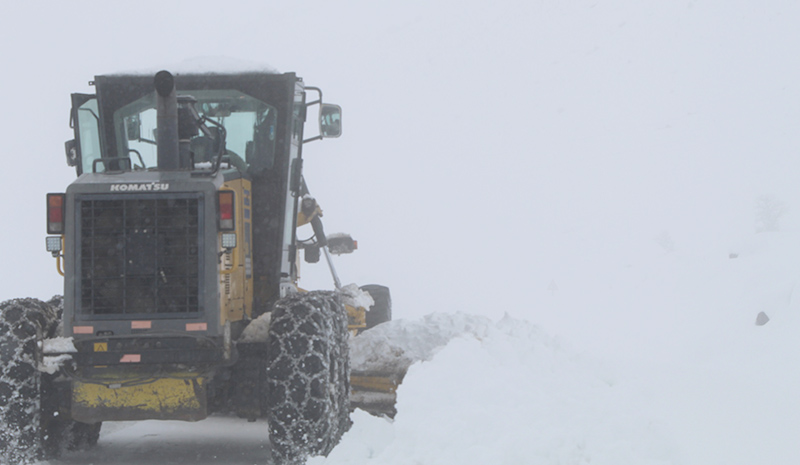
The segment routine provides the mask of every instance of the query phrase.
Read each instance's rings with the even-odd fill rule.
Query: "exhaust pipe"
[[[159,170],[181,170],[179,143],[178,122],[178,110],[177,97],[173,75],[167,71],[160,71],[155,75],[154,84],[157,95],[157,165]]]

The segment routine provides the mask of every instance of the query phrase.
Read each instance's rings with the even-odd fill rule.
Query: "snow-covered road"
[[[199,465],[221,464],[230,465],[262,465],[271,463],[267,426],[263,420],[251,423],[235,417],[215,416],[204,421],[193,423],[174,421],[153,421],[108,423],[104,424],[98,446],[90,451],[68,453],[60,459],[42,462],[42,465],[94,465],[143,465],[147,464],[170,465],[186,464]]]

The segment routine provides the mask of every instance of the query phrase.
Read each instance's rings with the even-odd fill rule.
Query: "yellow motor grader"
[[[217,411],[234,412],[248,420],[267,417],[273,457],[279,463],[302,462],[307,455],[327,454],[349,427],[350,391],[348,340],[350,334],[391,319],[389,289],[378,285],[341,287],[329,255],[352,252],[357,245],[348,234],[324,235],[319,205],[309,192],[302,174],[304,143],[341,135],[341,107],[322,102],[322,90],[306,85],[296,74],[261,72],[178,74],[162,71],[154,75],[130,74],[95,76],[95,94],[72,94],[71,119],[75,139],[66,142],[67,161],[79,175],[63,193],[47,194],[47,247],[64,279],[63,300],[17,299],[0,304],[0,419],[8,427],[0,433],[0,463],[19,463],[96,443],[102,421],[158,419],[198,421]],[[298,286],[299,250],[313,263],[323,254],[331,268],[336,290],[307,292]],[[304,139],[306,113],[311,107],[319,118],[319,134]],[[309,222],[315,234],[308,240],[298,240],[296,227]],[[381,381],[358,376],[360,385],[381,389]]]

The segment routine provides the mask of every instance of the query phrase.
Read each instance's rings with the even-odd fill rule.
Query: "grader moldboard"
[[[389,289],[378,285],[342,287],[331,262],[330,253],[351,253],[357,245],[349,235],[324,236],[319,206],[309,192],[302,174],[302,147],[308,142],[341,135],[341,107],[323,103],[321,89],[307,86],[293,73],[277,74],[264,72],[177,74],[162,71],[154,75],[107,75],[94,78],[95,94],[73,94],[70,123],[75,137],[66,143],[67,164],[76,168],[78,177],[63,193],[47,195],[47,247],[64,279],[64,295],[47,302],[30,299],[9,300],[0,305],[0,437],[0,463],[24,463],[97,443],[102,421],[155,419],[197,421],[219,411],[233,412],[251,421],[266,416],[276,463],[302,463],[308,455],[328,454],[349,426],[350,388],[348,336],[391,318]],[[307,292],[298,287],[299,249],[311,263],[319,260],[321,251],[330,266],[336,290]],[[306,112],[315,105],[319,116],[319,135],[304,139]],[[313,237],[299,241],[295,228],[310,222]],[[360,383],[375,386],[362,376]]]

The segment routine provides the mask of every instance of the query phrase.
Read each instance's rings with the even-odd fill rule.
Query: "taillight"
[[[64,234],[65,200],[65,194],[47,194],[47,234]]]
[[[232,231],[235,229],[234,204],[234,191],[218,191],[219,230],[223,231]]]

